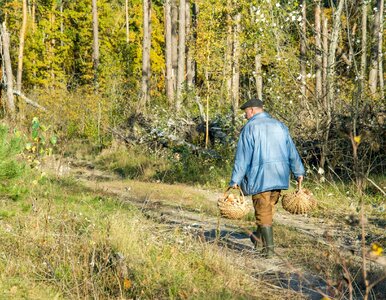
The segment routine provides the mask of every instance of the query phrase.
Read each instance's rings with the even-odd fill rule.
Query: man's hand
[[[237,183],[236,183],[232,185],[231,188],[235,189],[239,188],[238,187]]]
[[[298,186],[301,187],[303,179],[304,179],[304,176],[300,176],[298,177],[297,178]]]

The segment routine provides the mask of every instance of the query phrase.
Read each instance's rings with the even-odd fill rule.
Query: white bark
[[[328,42],[329,38],[328,27],[328,20],[323,12],[322,13],[322,45],[323,49],[322,56],[322,99],[323,97],[324,107],[328,106],[327,105],[327,79],[328,59]]]
[[[129,26],[129,22],[128,5],[128,0],[125,0],[125,19],[126,35],[126,43],[128,44],[130,40],[129,33],[130,35]]]
[[[335,71],[336,55],[336,51],[338,43],[339,34],[341,27],[341,17],[344,4],[345,0],[340,0],[338,6],[333,15],[333,26],[331,36],[331,40],[329,48],[328,58],[327,79],[327,109],[328,109],[327,113],[331,118],[331,108],[332,102],[335,96]]]
[[[98,15],[97,0],[92,0],[92,13],[93,41],[93,52],[92,59],[93,57],[94,78],[94,83],[97,88],[98,84],[98,78],[99,58],[99,32]]]
[[[175,92],[177,88],[177,84],[178,62],[178,9],[177,0],[171,0],[172,30],[172,62],[173,72],[172,74],[174,90]]]
[[[372,32],[371,48],[370,65],[369,78],[368,80],[370,93],[374,96],[376,94],[378,82],[378,45],[379,47],[378,40],[378,36],[380,24],[379,25],[380,20],[379,15],[380,17],[380,4],[381,0],[377,0],[376,3],[375,7],[376,9],[374,15],[374,20]]]
[[[20,31],[19,42],[19,46],[18,63],[17,74],[16,89],[20,91],[21,89],[22,81],[23,65],[24,49],[25,37],[27,25],[27,0],[23,0],[22,3],[22,11],[23,16],[22,21],[22,25]]]
[[[194,72],[194,63],[191,50],[193,41],[192,31],[191,6],[190,0],[186,0],[186,7],[185,11],[186,17],[186,35],[187,39],[186,48],[186,76],[187,86],[190,90],[193,86]]]
[[[178,40],[178,67],[177,82],[176,105],[176,110],[179,111],[182,100],[182,92],[184,88],[185,76],[185,62],[186,56],[185,58],[186,36],[186,30],[185,23],[186,19],[185,12],[186,7],[185,4],[185,0],[180,0],[179,5],[179,30],[178,35],[179,39]]]
[[[3,62],[5,66],[6,86],[7,95],[6,108],[11,117],[14,117],[15,113],[15,108],[13,92],[13,77],[11,61],[9,49],[10,49],[10,40],[6,25],[4,21],[1,28],[2,42]]]
[[[151,70],[150,65],[150,60],[151,38],[151,0],[143,0],[143,29],[142,52],[142,83],[141,85],[142,95],[140,103],[140,106],[143,107],[149,102],[150,80],[150,74]]]
[[[235,17],[235,28],[233,32],[233,48],[232,59],[233,63],[232,72],[232,104],[233,110],[235,113],[238,109],[239,103],[239,88],[240,68],[239,64],[240,52],[240,44],[239,37],[241,29],[240,22],[241,18],[241,14],[239,12]]]
[[[380,21],[378,35],[378,63],[379,79],[380,93],[381,99],[385,99],[384,90],[384,83],[383,62],[383,24],[384,20],[383,16],[384,6],[384,0],[380,0],[380,13],[379,17]]]
[[[306,1],[302,0],[301,7],[302,23],[301,21],[300,43],[300,68],[301,82],[301,86],[300,91],[301,93],[303,108],[306,104],[306,54],[307,56],[306,49],[307,45],[306,44],[306,24],[307,20],[306,11]]]
[[[362,4],[361,2],[362,8],[362,39],[361,52],[362,52],[361,56],[360,73],[359,92],[359,96],[363,99],[364,88],[365,86],[367,62],[367,12],[368,6],[367,8],[366,0],[362,0]]]
[[[315,3],[315,52],[316,50],[315,57],[315,96],[318,102],[320,101],[322,93],[322,54],[323,48],[322,50],[321,31],[321,2],[320,0],[316,0]]]
[[[262,73],[261,54],[258,53],[258,47],[256,43],[255,46],[255,52],[256,50],[255,59],[255,74],[256,88],[257,96],[260,100],[264,100],[262,98]]]
[[[165,3],[165,48],[166,78],[166,93],[169,104],[174,103],[174,88],[173,77],[172,54],[172,34],[171,11],[171,0],[166,0]]]

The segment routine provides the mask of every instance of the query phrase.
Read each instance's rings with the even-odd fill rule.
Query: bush
[[[23,142],[18,131],[14,134],[10,135],[8,127],[4,124],[0,124],[0,193],[1,196],[15,200],[19,199],[24,193],[25,195],[26,190],[23,186],[19,184],[18,179],[22,176],[25,171],[25,165],[17,157],[22,154],[23,148]]]
[[[24,169],[24,165],[17,161],[16,156],[22,152],[23,148],[23,144],[21,138],[16,134],[9,136],[9,130],[7,126],[1,123],[0,128],[0,178],[1,182],[17,178],[22,174]]]

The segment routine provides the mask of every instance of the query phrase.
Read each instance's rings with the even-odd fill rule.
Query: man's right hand
[[[238,187],[237,183],[236,183],[232,185],[231,188],[235,189],[239,188]]]
[[[299,188],[301,187],[304,177],[305,176],[298,176],[297,179],[298,184]]]

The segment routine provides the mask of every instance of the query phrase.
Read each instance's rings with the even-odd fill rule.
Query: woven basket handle
[[[240,187],[238,185],[237,188],[234,189],[238,189],[240,193],[240,195],[242,196],[243,202],[245,197]],[[229,186],[224,193],[224,198],[226,198],[228,191],[234,187],[230,186]]]
[[[297,188],[298,192],[300,192],[302,188],[302,185],[300,181],[298,181],[297,184]]]

